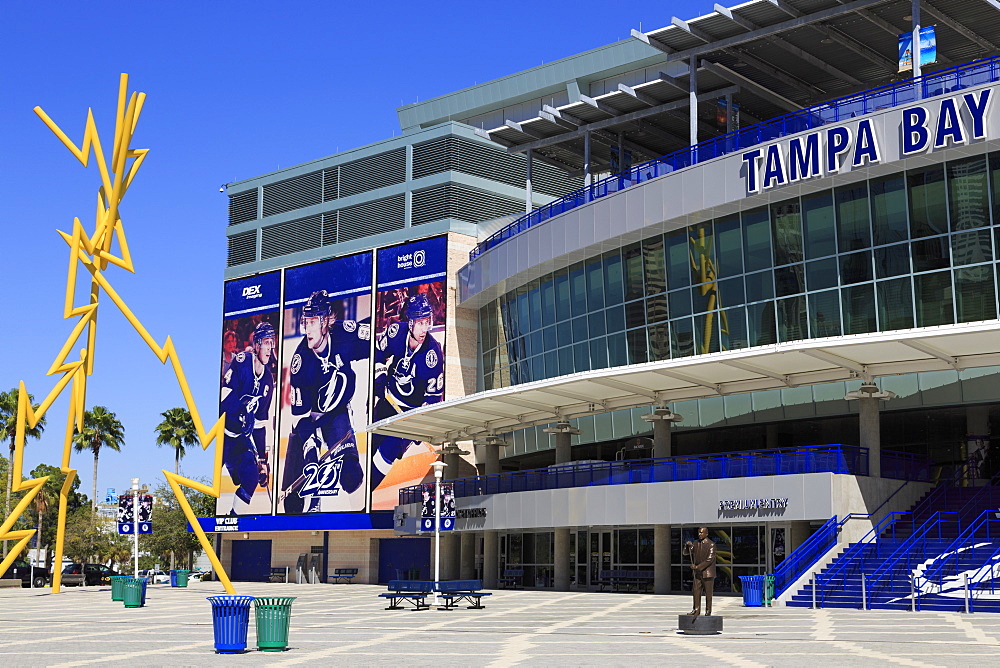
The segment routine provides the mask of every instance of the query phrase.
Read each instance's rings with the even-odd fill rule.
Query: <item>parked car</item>
[[[170,582],[170,574],[162,570],[155,570],[152,569],[148,570],[139,570],[139,578],[149,578],[152,584],[164,584]]]
[[[37,566],[33,567],[26,559],[16,559],[8,571],[5,577],[12,579],[18,579],[22,580],[22,587],[28,587],[32,586],[39,588],[46,586],[50,576],[50,571],[46,568]]]
[[[95,586],[96,585],[110,585],[110,576],[122,575],[103,564],[91,564],[71,563],[64,567],[62,574],[62,583],[68,586],[79,585]]]

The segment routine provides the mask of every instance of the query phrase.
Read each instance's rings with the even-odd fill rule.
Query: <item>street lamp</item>
[[[439,460],[432,463],[434,469],[435,485],[435,552],[434,593],[434,606],[440,605],[439,589],[440,573],[440,533],[441,511],[441,482],[443,475],[443,470],[447,465],[442,461]]]
[[[133,544],[134,572],[134,577],[138,580],[138,519],[139,515],[138,511],[139,501],[139,478],[131,478],[131,486],[133,494],[133,519],[132,526],[134,539]]]

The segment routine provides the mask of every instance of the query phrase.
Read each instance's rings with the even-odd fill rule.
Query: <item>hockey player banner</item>
[[[373,391],[373,422],[425,405],[442,401],[444,396],[445,366],[444,352],[447,309],[446,294],[447,238],[439,237],[377,250],[376,332]],[[433,479],[430,464],[438,458],[430,445],[416,440],[373,434],[370,474],[373,510],[391,510],[398,502],[398,489]]]
[[[227,282],[225,287],[222,347],[220,412],[225,415],[225,430],[223,452],[223,485],[216,511],[218,515],[255,515],[272,513],[276,404],[274,397],[277,387],[277,353],[280,295],[280,273],[272,273]]]
[[[281,353],[282,388],[279,427],[280,482],[277,497],[277,512],[289,514],[309,512],[362,512],[366,507],[367,436],[362,429],[368,422],[367,407],[371,373],[372,253],[368,252],[285,270],[283,334]]]

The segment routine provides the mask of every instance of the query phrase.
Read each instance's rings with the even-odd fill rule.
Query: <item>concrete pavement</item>
[[[924,612],[813,610],[790,608],[743,608],[741,598],[716,597],[715,612],[725,616],[725,632],[718,636],[683,636],[676,633],[677,615],[690,610],[690,597],[580,592],[498,591],[485,600],[484,610],[385,611],[385,601],[376,596],[386,589],[371,585],[313,585],[237,583],[238,593],[260,596],[295,596],[289,650],[279,654],[254,651],[236,656],[214,655],[210,605],[204,597],[224,593],[219,583],[192,583],[186,590],[150,585],[146,608],[128,610],[110,600],[110,588],[68,588],[58,595],[46,590],[0,590],[0,666],[207,665],[453,665],[497,668],[509,666],[599,666],[672,665],[699,661],[734,666],[834,666],[883,664],[909,666],[1000,666],[1000,615]],[[252,615],[248,647],[256,646]]]

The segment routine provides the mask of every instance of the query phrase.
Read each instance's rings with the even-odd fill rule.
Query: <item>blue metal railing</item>
[[[927,541],[932,538],[943,539],[945,525],[954,525],[960,533],[960,523],[956,512],[940,511],[935,513],[898,546],[894,552],[877,567],[867,580],[865,607],[870,609],[873,597],[880,591],[891,586],[891,578],[899,569],[912,570],[915,559],[925,560]]]
[[[579,464],[568,464],[516,472],[477,476],[452,480],[456,497],[588,486],[776,475],[823,472],[868,476],[868,449],[849,445],[825,445],[805,448],[737,452],[708,455]],[[402,505],[421,501],[421,485],[400,489],[398,502]]]
[[[774,596],[779,596],[836,544],[840,526],[836,515],[828,520],[805,541],[789,554],[774,571]]]
[[[869,559],[878,560],[888,555],[881,554],[884,543],[879,541],[880,537],[895,540],[897,531],[901,531],[907,524],[912,528],[913,522],[909,519],[910,513],[893,511],[889,513],[879,522],[859,541],[852,544],[834,563],[829,571],[821,576],[817,574],[813,586],[817,588],[816,598],[821,608],[829,589],[837,585],[838,580],[844,581],[853,574],[861,572]],[[869,545],[874,547],[874,554],[867,554]],[[845,522],[852,517],[850,515],[841,522]],[[883,532],[888,532],[888,536],[882,537]]]
[[[914,583],[917,596],[917,605],[919,610],[920,596],[939,592],[945,589],[945,579],[957,573],[957,564],[961,561],[975,558],[977,552],[990,551],[994,553],[982,561],[987,564],[995,555],[993,542],[1000,537],[1000,519],[996,519],[997,510],[988,510],[982,512],[964,531],[941,552],[945,557],[939,560],[921,574],[915,576]]]
[[[918,78],[887,85],[804,109],[696,144],[636,166],[624,172],[603,179],[533,210],[499,230],[477,245],[469,254],[470,261],[475,259],[483,252],[545,220],[610,194],[684,168],[785,136],[798,133],[880,110],[899,106],[967,87],[1000,81],[1000,55],[941,70]]]

